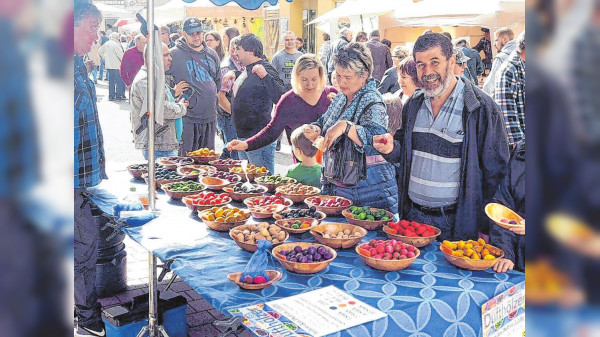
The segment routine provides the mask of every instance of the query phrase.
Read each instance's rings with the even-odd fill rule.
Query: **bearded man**
[[[434,33],[420,36],[414,45],[413,56],[416,62],[419,90],[407,102],[403,108],[401,129],[397,130],[394,136],[387,134],[374,136],[373,145],[389,163],[399,164],[398,180],[399,194],[399,214],[401,219],[430,224],[440,228],[442,232],[440,239],[454,239],[477,238],[479,233],[487,234],[489,221],[485,218],[484,207],[493,197],[506,171],[509,153],[502,113],[491,98],[470,82],[453,74],[456,60],[450,40],[443,35]]]

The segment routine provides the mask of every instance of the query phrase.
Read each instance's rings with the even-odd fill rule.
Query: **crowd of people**
[[[251,33],[243,34],[231,26],[223,32],[205,32],[199,18],[189,17],[184,20],[179,38],[173,40],[168,27],[159,27],[165,82],[155,84],[165,90],[163,101],[157,103],[164,110],[164,124],[157,124],[155,134],[155,156],[180,155],[203,147],[214,149],[217,132],[226,144],[221,157],[247,160],[274,173],[277,140],[284,130],[292,148],[294,164],[286,173],[303,183],[321,187],[323,193],[351,198],[355,204],[387,209],[404,219],[431,224],[442,229],[442,239],[462,239],[488,235],[491,242],[504,250],[506,257],[494,267],[497,272],[524,268],[523,230],[510,231],[490,224],[483,211],[485,204],[494,200],[504,203],[525,217],[524,195],[525,121],[524,117],[525,51],[524,32],[515,39],[509,27],[495,31],[493,45],[498,53],[491,59],[491,42],[482,41],[471,50],[464,39],[453,41],[450,34],[427,31],[416,40],[411,51],[403,46],[392,49],[380,37],[380,32],[358,33],[354,41],[352,30],[344,27],[334,41],[326,34],[318,56],[301,50],[303,40],[290,30],[282,35],[283,48],[268,61],[259,37]],[[84,202],[85,190],[105,179],[105,161],[94,86],[97,77],[90,78],[85,65],[86,56],[100,68],[100,79],[104,68],[108,69],[110,99],[123,99],[127,88],[131,107],[132,140],[147,158],[148,144],[146,101],[147,76],[146,35],[134,34],[129,49],[123,50],[117,33],[95,35],[102,17],[92,4],[87,4],[75,9],[75,188],[76,196],[75,233],[75,298],[81,333],[100,330],[101,324],[96,296],[87,284],[94,284],[90,270],[94,270],[94,238],[78,235],[93,225]],[[323,173],[331,169],[331,150],[341,139],[348,139],[353,143],[343,151],[353,151],[365,157],[366,177],[350,185],[331,180]],[[481,90],[479,78],[487,67],[490,74]],[[101,61],[92,53],[96,43]],[[485,54],[484,63],[478,52],[479,47]]]

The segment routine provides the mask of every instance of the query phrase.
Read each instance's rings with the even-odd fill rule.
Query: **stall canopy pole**
[[[148,155],[148,194],[150,210],[155,211],[155,192],[156,188],[155,175],[155,122],[155,98],[154,91],[155,83],[154,50],[155,38],[153,29],[154,25],[154,0],[148,0],[147,11],[147,24],[149,35],[148,37],[146,51],[148,60],[147,63],[147,71],[148,75],[147,80],[147,107],[149,115],[148,122],[148,147],[147,151]]]

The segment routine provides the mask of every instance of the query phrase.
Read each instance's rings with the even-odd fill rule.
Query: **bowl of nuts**
[[[225,206],[223,207],[215,207],[199,212],[198,217],[210,228],[217,231],[228,231],[233,228],[244,224],[249,219],[250,215],[248,211],[237,208],[238,207]]]
[[[317,219],[313,218],[305,217],[307,218],[286,219],[276,220],[275,224],[285,231],[292,234],[300,234],[304,233],[308,231],[312,228],[318,225],[319,223]]]
[[[289,234],[278,227],[264,222],[256,224],[249,224],[238,226],[230,230],[229,234],[239,247],[249,252],[255,252],[257,249],[257,240],[264,239],[272,242],[274,247],[284,242],[289,238]]]
[[[343,249],[352,247],[359,243],[363,237],[367,235],[368,231],[361,227],[349,224],[341,223],[324,223],[312,228],[310,231],[317,241],[332,248],[343,248]]]
[[[318,195],[321,191],[319,188],[307,185],[304,185],[300,183],[290,184],[281,186],[276,188],[276,192],[281,193],[282,196],[291,200],[295,203],[302,203],[307,197]]]

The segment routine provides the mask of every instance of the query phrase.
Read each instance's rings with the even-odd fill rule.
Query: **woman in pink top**
[[[334,87],[325,87],[326,81],[324,67],[314,54],[304,54],[297,60],[292,72],[292,89],[283,95],[277,105],[271,121],[262,130],[252,137],[244,141],[234,140],[227,144],[227,150],[232,151],[251,151],[259,149],[276,141],[283,130],[285,129],[289,144],[291,144],[290,136],[293,131],[304,124],[309,124],[317,120],[327,109],[331,101],[329,94],[338,92]]]

